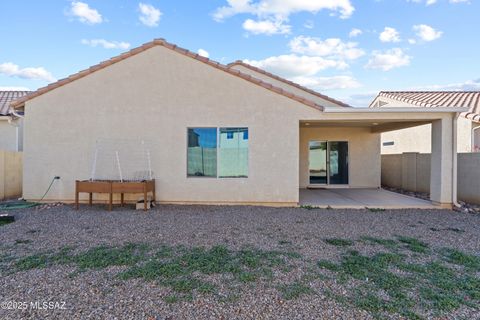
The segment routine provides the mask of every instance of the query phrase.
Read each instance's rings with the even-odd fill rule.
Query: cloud
[[[363,32],[363,31],[357,28],[354,28],[350,31],[349,36],[351,38],[356,37],[362,34]]]
[[[112,41],[108,41],[104,39],[89,39],[91,40],[86,39],[82,39],[81,42],[82,44],[92,46],[90,47],[95,47],[100,46],[106,49],[121,49],[125,50],[131,47],[130,43],[124,42]]]
[[[298,36],[290,41],[289,46],[293,53],[303,54],[313,56],[328,57],[339,60],[353,60],[357,59],[365,54],[364,50],[358,48],[358,44],[354,42],[344,42],[340,39],[336,38],[331,38],[324,40],[317,38],[302,36]]]
[[[284,24],[284,21],[279,19],[275,20],[265,20],[255,21],[251,19],[246,19],[242,26],[245,30],[253,34],[264,34],[268,35],[281,34],[289,34],[291,31],[291,26]]]
[[[18,86],[0,86],[0,91],[30,91],[30,89],[26,87]]]
[[[274,56],[261,60],[245,60],[245,62],[252,65],[271,72],[288,78],[302,76],[312,76],[323,70],[331,68],[344,69],[348,67],[343,61],[338,61],[330,59],[326,59],[321,57],[301,56],[293,54],[286,55]]]
[[[365,92],[354,94],[352,94],[346,97],[341,97],[340,100],[345,102],[352,106],[357,107],[368,107],[375,97],[377,96],[378,92],[372,92],[374,91],[370,92]]]
[[[0,64],[0,73],[10,77],[17,77],[25,79],[41,80],[45,81],[50,82],[56,81],[52,74],[42,67],[38,67],[34,68],[34,67],[21,68],[16,64],[9,62],[5,62],[7,63]]]
[[[97,10],[90,8],[88,4],[83,2],[76,1],[71,2],[71,6],[69,14],[75,16],[81,22],[87,24],[98,24],[103,22],[102,16]]]
[[[480,78],[478,79],[472,80],[468,80],[464,82],[459,83],[455,83],[443,85],[432,85],[414,88],[417,90],[421,90],[450,91],[476,91],[480,90]]]
[[[339,76],[325,77],[314,77],[316,76],[308,77],[304,77],[302,76],[290,78],[290,80],[301,85],[317,90],[325,90],[346,89],[357,88],[362,85],[353,77],[344,75]]]
[[[216,9],[212,17],[217,21],[221,21],[237,14],[251,14],[263,19],[267,17],[273,17],[281,19],[287,19],[291,14],[304,11],[314,13],[324,10],[328,10],[339,13],[341,18],[349,18],[353,13],[355,9],[350,0],[265,0],[227,0],[227,5]]]
[[[413,26],[413,30],[415,31],[417,36],[424,41],[428,41],[427,42],[435,40],[441,37],[443,33],[442,31],[438,31],[433,28],[430,26],[423,24],[419,24],[421,25],[417,25]]]
[[[426,6],[429,6],[437,3],[439,1],[437,0],[407,0],[407,2],[409,2],[420,3],[425,2]],[[449,3],[453,4],[462,3],[470,3],[470,0],[449,0]]]
[[[162,14],[160,10],[149,4],[139,3],[139,10],[141,14],[140,13],[139,19],[143,24],[149,27],[154,27],[158,26],[159,21]]]
[[[385,42],[400,42],[400,34],[395,28],[389,27],[385,27],[383,32],[380,33],[379,37],[380,41]]]
[[[200,56],[204,57],[209,58],[209,52],[205,50],[200,48],[200,50],[199,48],[197,52]]]
[[[313,29],[315,25],[314,21],[310,20],[308,20],[302,25],[306,28],[309,29]]]
[[[383,52],[379,51],[373,51],[372,56],[365,67],[368,69],[380,69],[384,71],[388,71],[392,69],[404,66],[409,66],[411,59],[411,57],[405,54],[402,49],[398,48],[394,48]]]

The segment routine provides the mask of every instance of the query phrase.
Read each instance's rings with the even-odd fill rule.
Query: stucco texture
[[[298,202],[299,175],[299,121],[303,118],[318,118],[320,111],[193,59],[182,55],[161,46],[157,46],[26,102],[25,107],[24,180],[24,198],[29,199],[39,199],[54,176],[61,176],[45,199],[65,201],[74,199],[74,180],[90,178],[94,147],[97,139],[114,139],[135,138],[153,141],[152,166],[157,182],[157,199],[166,202],[206,202],[275,203],[294,204]],[[190,127],[249,127],[249,178],[187,178],[187,143],[186,130]]]

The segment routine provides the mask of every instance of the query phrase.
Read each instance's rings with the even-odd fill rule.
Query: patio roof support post
[[[453,189],[454,177],[453,170],[455,170],[453,158],[456,151],[454,148],[454,113],[432,122],[431,139],[432,139],[431,166],[430,191],[430,200],[434,203],[446,208],[451,208],[453,203],[453,197],[454,187]]]

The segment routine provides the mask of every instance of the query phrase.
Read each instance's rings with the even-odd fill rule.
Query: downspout
[[[452,203],[455,207],[459,208],[462,206],[458,203],[457,194],[457,170],[458,166],[457,155],[457,122],[459,115],[459,113],[455,113],[455,114],[452,121],[453,121],[453,127],[452,134],[453,142],[452,163]]]

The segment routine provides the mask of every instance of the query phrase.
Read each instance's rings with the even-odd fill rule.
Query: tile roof
[[[102,69],[113,64],[140,53],[155,46],[162,46],[191,58],[195,59],[208,65],[253,83],[276,93],[284,96],[318,110],[323,111],[323,107],[315,102],[282,89],[271,84],[241,72],[237,70],[231,69],[220,63],[201,56],[186,49],[177,46],[168,42],[163,39],[156,39],[152,41],[105,61],[53,83],[52,83],[45,87],[39,89],[15,101],[10,104],[13,108],[17,108],[23,105],[26,101],[69,83],[86,76],[94,72]]]
[[[384,97],[422,107],[432,108],[437,107],[468,107],[470,111],[461,113],[461,116],[476,122],[480,122],[480,91],[383,91],[378,94],[378,97]],[[370,106],[372,108],[373,101]]]
[[[30,92],[28,91],[0,91],[0,116],[8,115],[9,113],[10,107],[10,103],[14,100],[24,96]]]
[[[280,81],[297,88],[311,94],[338,105],[344,107],[353,107],[340,101],[327,96],[318,92],[305,87],[292,81],[286,79],[274,74],[257,67],[251,65],[239,60],[236,61],[231,63],[226,66],[231,69],[234,66],[239,65],[265,75],[274,79]]]

